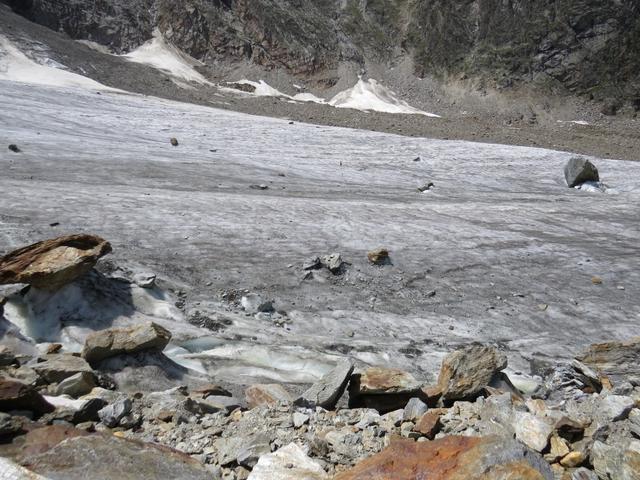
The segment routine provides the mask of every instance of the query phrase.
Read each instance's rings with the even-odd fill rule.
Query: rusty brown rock
[[[515,441],[496,437],[473,437],[451,436],[434,441],[420,443],[405,439],[395,441],[383,451],[361,462],[351,469],[336,476],[334,480],[414,480],[418,479],[445,480],[552,480],[553,476],[551,469],[543,458]]]
[[[578,360],[594,370],[603,378],[603,386],[610,382],[614,385],[628,380],[632,378],[640,378],[637,367],[640,362],[640,337],[636,337],[624,342],[610,342],[591,345],[584,353],[577,357]]]
[[[507,360],[506,356],[491,346],[475,345],[469,345],[446,356],[443,360],[438,380],[438,385],[443,392],[442,397],[444,401],[467,399],[477,396],[491,381],[495,374],[507,367]]]
[[[429,439],[432,440],[439,431],[441,427],[440,418],[442,412],[439,409],[426,412],[418,421],[415,426],[413,430],[423,435]]]
[[[21,456],[26,457],[32,455],[36,455],[47,451],[59,444],[61,442],[70,438],[90,435],[86,431],[67,426],[59,425],[51,425],[31,430],[25,435],[21,450]]]
[[[389,251],[385,248],[380,248],[368,252],[367,255],[369,261],[374,264],[379,265],[384,264],[389,261]]]
[[[349,406],[353,408],[373,408],[383,413],[405,407],[410,399],[414,397],[420,398],[422,394],[421,390],[422,385],[410,374],[401,370],[378,367],[372,367],[363,372],[352,375],[349,387]]]
[[[0,410],[5,412],[13,410],[26,410],[31,411],[38,415],[48,413],[53,411],[54,407],[51,405],[31,386],[15,380],[0,378]]]
[[[289,403],[293,402],[293,398],[280,384],[256,384],[249,387],[245,390],[245,397],[249,408],[254,408],[263,405],[276,405],[281,402],[285,403]]]
[[[0,284],[26,283],[42,289],[56,290],[85,274],[94,266],[99,258],[111,252],[111,245],[102,238],[92,235],[81,234],[65,236],[39,242],[29,246],[13,251],[0,258]]]
[[[215,384],[207,384],[196,388],[192,390],[192,394],[200,395],[204,398],[211,396],[224,396],[231,397],[232,393],[223,387],[219,385]]]

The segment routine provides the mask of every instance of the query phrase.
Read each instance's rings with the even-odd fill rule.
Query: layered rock
[[[447,355],[443,361],[438,379],[438,386],[442,393],[442,399],[447,401],[471,398],[478,395],[491,381],[495,374],[507,367],[507,357],[491,346],[471,345]]]
[[[349,406],[354,407],[361,407],[374,408],[383,413],[405,407],[411,398],[421,394],[421,384],[409,373],[396,369],[374,367],[352,376],[349,388]]]
[[[0,284],[26,283],[45,290],[56,290],[73,281],[91,270],[99,258],[111,252],[111,245],[102,238],[92,235],[81,234],[65,236],[39,242],[11,252],[0,258]]]

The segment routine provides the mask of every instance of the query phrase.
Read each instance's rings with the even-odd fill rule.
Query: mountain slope
[[[248,61],[268,69],[283,69],[298,76],[313,77],[330,86],[337,81],[340,65],[351,64],[364,68],[371,64],[391,66],[405,60],[411,61],[415,75],[472,80],[477,84],[500,89],[529,84],[548,93],[584,94],[599,100],[613,99],[613,105],[626,103],[640,109],[640,6],[635,0],[542,0],[534,2],[514,0],[207,0],[160,0],[106,1],[2,0],[27,18],[77,39],[89,39],[108,46],[120,53],[135,48],[150,38],[156,26],[177,46],[192,56],[210,64],[219,60]]]

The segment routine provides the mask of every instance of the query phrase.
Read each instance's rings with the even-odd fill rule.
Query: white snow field
[[[152,66],[169,74],[179,80],[205,85],[214,86],[204,76],[197,71],[194,67],[203,65],[202,63],[186,54],[166,41],[157,28],[153,33],[153,38],[144,44],[124,56],[127,59],[133,62],[145,64]]]
[[[364,111],[374,111],[390,113],[411,114],[417,114],[439,118],[436,114],[426,112],[411,106],[406,102],[400,99],[391,91],[382,85],[374,79],[364,80],[361,77],[356,84],[351,88],[339,93],[332,98],[328,103],[333,106],[339,108],[349,108]]]
[[[565,186],[562,170],[570,154],[539,149],[418,138],[289,122],[139,96],[0,81],[0,252],[66,233],[92,232],[111,241],[115,252],[106,258],[125,269],[154,272],[160,278],[158,289],[148,291],[94,278],[66,287],[52,297],[36,291],[5,306],[5,316],[38,341],[64,341],[69,349],[78,349],[89,329],[155,318],[175,333],[169,352],[182,365],[212,374],[216,379],[239,383],[255,381],[309,382],[325,372],[338,355],[348,355],[362,362],[408,369],[423,379],[435,375],[442,355],[458,344],[471,341],[493,342],[507,352],[512,370],[527,373],[530,358],[565,358],[592,342],[636,336],[640,312],[640,189],[640,163],[593,158],[610,193],[581,191]],[[275,300],[276,308],[287,312],[288,323],[281,327],[267,317],[256,318],[228,306],[221,293],[241,295],[247,290]],[[349,264],[345,275],[335,277],[322,270],[309,279],[301,267],[306,258],[338,251]],[[393,264],[381,267],[368,265],[366,251],[378,247],[389,247]],[[196,310],[219,326],[213,330],[198,329],[185,321]],[[186,291],[186,312],[176,308],[170,288]],[[416,188],[430,181],[436,186],[421,194]],[[10,143],[19,145],[20,154],[7,150]],[[268,190],[250,189],[252,184],[267,184]],[[178,137],[180,146],[172,147],[169,137]],[[596,274],[603,284],[591,283]]]
[[[6,80],[34,84],[47,85],[63,87],[75,87],[106,91],[118,91],[117,89],[111,88],[101,84],[91,79],[60,68],[55,68],[51,66],[51,60],[45,65],[40,64],[29,58],[23,53],[10,41],[5,37],[0,34],[0,80]]]

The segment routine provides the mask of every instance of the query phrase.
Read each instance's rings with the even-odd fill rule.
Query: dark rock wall
[[[11,4],[16,11],[36,22],[66,33],[73,38],[84,38],[108,45],[120,52],[133,48],[148,39],[156,25],[175,44],[195,57],[207,61],[222,58],[229,60],[247,60],[270,69],[282,68],[299,75],[311,75],[334,68],[346,61],[364,64],[366,60],[385,63],[409,55],[414,61],[416,75],[434,75],[446,78],[477,78],[499,88],[507,88],[524,83],[532,83],[548,91],[592,95],[597,98],[614,98],[640,103],[640,3],[636,0],[107,0],[0,0]]]

